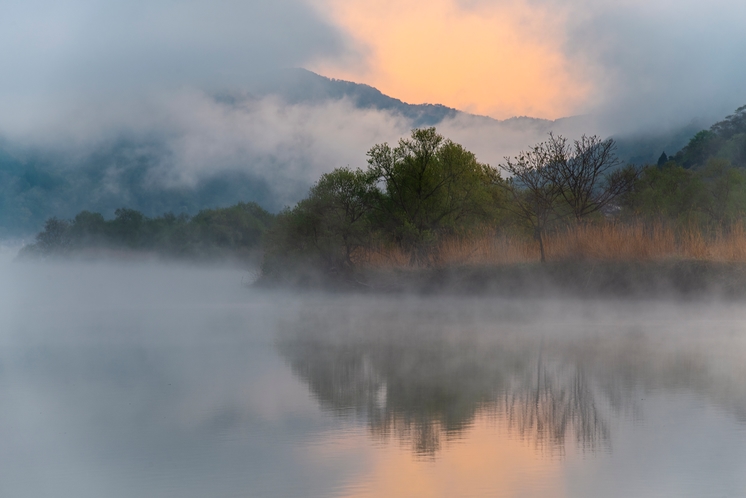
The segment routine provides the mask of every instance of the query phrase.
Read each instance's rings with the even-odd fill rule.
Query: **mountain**
[[[458,118],[471,121],[476,126],[529,130],[543,137],[551,130],[573,130],[593,127],[588,116],[569,117],[552,120],[522,116],[499,120],[490,117],[471,114],[439,104],[410,104],[384,94],[377,89],[368,85],[329,78],[302,68],[289,68],[267,73],[249,84],[249,91],[242,94],[225,93],[216,95],[217,99],[232,103],[251,96],[258,98],[274,95],[291,104],[317,104],[329,101],[347,99],[360,109],[372,109],[393,112],[410,120],[413,127],[437,126],[447,119]],[[617,153],[624,163],[643,164],[654,164],[664,150],[671,154],[682,149],[696,133],[707,126],[694,120],[688,124],[669,130],[617,136],[612,137],[617,141]],[[586,129],[580,133],[593,133],[593,129]]]
[[[248,84],[248,95],[259,98],[272,95],[280,97],[288,104],[317,104],[332,100],[348,99],[358,109],[372,109],[396,113],[411,121],[413,127],[435,126],[445,119],[454,117],[462,111],[439,104],[409,104],[384,94],[377,89],[369,85],[328,78],[302,68],[289,68],[266,73]],[[235,101],[237,96],[226,92],[215,97],[228,102]],[[247,94],[240,95],[245,98]]]
[[[118,207],[132,208],[152,217],[166,212],[195,214],[202,209],[227,206],[242,201],[253,201],[275,212],[303,197],[318,175],[340,165],[365,165],[365,152],[373,144],[395,139],[414,127],[437,126],[443,134],[464,145],[492,165],[545,138],[550,130],[570,137],[593,132],[592,120],[588,115],[551,120],[523,117],[501,120],[466,113],[440,104],[410,104],[386,95],[368,85],[328,78],[303,69],[287,69],[257,76],[242,89],[202,95],[167,108],[170,115],[143,118],[151,127],[105,133],[103,139],[81,148],[21,144],[0,136],[0,237],[28,236],[39,231],[48,217],[70,218],[82,210],[98,211],[110,218]],[[641,163],[654,163],[663,150],[670,154],[682,148],[698,129],[692,125],[667,134],[617,137],[621,159]]]

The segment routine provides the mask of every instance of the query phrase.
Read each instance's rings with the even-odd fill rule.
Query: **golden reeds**
[[[746,262],[746,231],[741,224],[708,233],[695,227],[677,228],[639,223],[628,224],[614,223],[580,225],[545,235],[544,240],[547,261],[587,260],[598,261],[648,261],[678,259],[689,259],[728,262]],[[519,235],[509,235],[486,231],[467,237],[453,237],[442,240],[432,249],[428,263],[417,264],[441,267],[471,265],[497,265],[536,262],[540,259],[538,242],[531,237]],[[409,254],[395,246],[384,246],[376,248],[357,251],[355,261],[364,266],[380,268],[402,268],[411,266]]]

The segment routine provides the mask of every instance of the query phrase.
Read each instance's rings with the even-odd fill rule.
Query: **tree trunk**
[[[536,229],[536,238],[537,238],[539,242],[541,259],[540,258],[541,263],[545,263],[546,261],[545,257],[545,253],[542,234],[540,229]]]

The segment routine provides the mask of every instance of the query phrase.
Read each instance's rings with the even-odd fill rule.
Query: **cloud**
[[[295,203],[322,174],[338,167],[366,167],[366,150],[376,143],[392,142],[409,133],[411,122],[397,114],[371,109],[360,109],[346,99],[307,104],[289,104],[276,97],[254,98],[250,96],[233,101],[224,101],[203,90],[184,89],[125,100],[78,106],[68,112],[47,115],[42,125],[26,129],[11,128],[4,136],[16,151],[35,151],[58,168],[88,167],[93,161],[106,170],[112,192],[117,190],[117,178],[129,168],[144,164],[148,169],[143,188],[178,189],[195,188],[209,180],[229,173],[241,173],[267,183],[276,197],[275,207]],[[122,143],[130,151],[126,154],[112,154]],[[76,116],[75,120],[68,119],[71,112]]]
[[[583,67],[595,90],[581,110],[602,115],[618,129],[629,131],[636,129],[677,125],[695,118],[717,120],[746,102],[746,29],[746,3],[729,0],[702,2],[691,0],[620,1],[600,0],[536,0],[543,5],[564,10],[567,21],[564,51],[576,66]]]
[[[9,99],[22,100],[27,106],[38,102],[50,106],[63,97],[119,96],[156,89],[190,86],[205,88],[240,85],[257,72],[277,67],[297,66],[316,56],[344,57],[348,44],[339,30],[325,21],[304,0],[253,0],[249,2],[237,0],[186,0],[178,2],[162,0],[5,0],[0,18],[0,66],[4,70],[0,82],[0,103],[7,108]]]
[[[529,115],[553,119],[571,114],[574,108],[583,103],[588,90],[587,85],[562,52],[562,26],[549,8],[538,8],[525,0],[511,0],[496,2],[460,2],[456,0],[410,0],[402,2],[371,0],[316,0],[334,23],[347,31],[350,37],[369,47],[366,65],[348,66],[346,62],[335,58],[318,59],[312,68],[324,74],[369,83],[387,93],[412,103],[440,103],[463,110],[503,119],[518,115]]]
[[[678,125],[697,117],[716,120],[746,102],[746,29],[746,4],[725,0],[713,0],[705,4],[691,0],[506,0],[373,1],[369,0],[201,1],[6,0],[0,20],[0,60],[0,136],[23,146],[44,149],[61,161],[73,165],[120,138],[159,144],[148,174],[149,182],[166,187],[191,186],[222,172],[245,171],[270,182],[282,203],[292,203],[320,174],[340,166],[365,167],[365,153],[374,143],[393,142],[409,132],[410,122],[389,112],[359,109],[346,100],[291,106],[275,98],[245,98],[230,104],[211,97],[219,91],[241,89],[273,68],[314,64],[338,69],[351,79],[377,85],[395,97],[414,102],[426,100],[480,112],[547,117],[580,114],[587,116],[550,124],[518,119],[502,123],[461,115],[441,122],[438,131],[476,152],[480,160],[494,165],[545,137],[550,129],[574,138],[583,133],[609,134]]]
[[[162,109],[165,118],[171,121],[171,132],[166,142],[170,155],[152,174],[153,179],[167,186],[194,185],[201,180],[222,171],[244,171],[266,180],[285,204],[297,201],[299,185],[304,190],[322,174],[338,167],[364,167],[366,163],[366,151],[375,143],[395,140],[409,131],[409,122],[397,115],[382,111],[355,108],[347,99],[311,105],[288,105],[276,98],[250,99],[229,105],[220,103],[204,94],[186,92],[168,101]]]
[[[0,19],[0,68],[0,134],[11,126],[32,131],[63,114],[75,121],[79,101],[94,105],[183,88],[213,90],[242,88],[260,73],[278,67],[309,66],[327,74],[371,84],[393,96],[414,103],[426,101],[502,118],[518,115],[552,118],[581,114],[603,115],[609,125],[626,131],[636,127],[673,126],[696,117],[716,120],[746,102],[746,29],[746,3],[722,0],[704,3],[693,0],[425,0],[385,1],[361,0],[214,1],[118,0],[7,0]]]
[[[607,125],[620,132],[677,126],[696,118],[716,120],[746,102],[746,29],[746,3],[729,0],[698,1],[690,0],[408,0],[402,2],[363,0],[315,0],[338,26],[369,49],[367,64],[350,67],[334,58],[318,61],[316,67],[330,75],[365,81],[406,100],[436,102],[499,118],[521,115],[555,119],[567,115],[594,114],[602,117]]]
[[[583,134],[589,135],[596,134],[605,137],[611,134],[594,117],[586,116],[551,121],[528,118],[519,118],[499,121],[466,114],[462,114],[447,119],[438,125],[438,132],[462,145],[476,154],[478,159],[495,167],[504,162],[506,157],[513,157],[537,143],[547,140],[550,132],[576,140]]]
[[[412,122],[398,114],[387,111],[359,108],[346,99],[290,105],[277,97],[222,99],[202,90],[183,90],[79,107],[47,117],[43,125],[6,134],[13,144],[23,150],[38,151],[58,168],[102,167],[104,187],[110,195],[121,193],[118,182],[131,178],[126,171],[143,166],[147,168],[141,188],[172,190],[196,189],[213,179],[236,173],[264,182],[273,194],[273,206],[292,205],[307,193],[307,189],[322,174],[338,167],[365,168],[367,164],[366,152],[376,143],[388,142],[393,144],[410,133]],[[500,121],[462,114],[437,124],[438,131],[476,153],[479,160],[497,166],[504,158],[546,138],[548,131],[576,136],[593,128],[588,119],[561,120],[557,122],[527,119]],[[128,152],[118,153],[122,143]],[[68,119],[71,112],[76,116],[75,120]]]

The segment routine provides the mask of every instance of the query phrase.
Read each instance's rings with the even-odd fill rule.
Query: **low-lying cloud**
[[[221,173],[242,172],[270,184],[278,206],[294,203],[321,174],[339,166],[365,167],[365,152],[375,143],[392,142],[408,134],[412,122],[392,112],[361,108],[346,99],[290,105],[275,97],[214,98],[222,92],[236,96],[273,68],[307,65],[326,60],[364,74],[372,47],[326,10],[330,2],[305,0],[240,2],[236,0],[170,2],[71,0],[63,2],[10,0],[4,4],[0,25],[0,67],[5,68],[0,83],[0,139],[19,150],[41,150],[56,164],[73,167],[86,161],[105,145],[121,140],[152,146],[146,178],[148,185],[167,189],[190,188]],[[720,0],[702,4],[694,1],[514,0],[521,13],[536,11],[541,22],[554,22],[546,33],[574,72],[572,76],[588,82],[588,99],[572,108],[585,117],[553,122],[521,119],[500,122],[461,114],[439,123],[438,131],[475,152],[480,160],[493,165],[543,139],[550,130],[576,138],[582,133],[607,135],[676,127],[695,119],[714,121],[746,102],[746,29],[746,5]],[[483,0],[453,0],[451,7],[477,17],[481,9],[494,9],[494,2]],[[407,13],[428,7],[410,0]],[[108,174],[114,190],[117,174]],[[542,36],[534,22],[530,32]],[[519,66],[504,71],[521,71]]]
[[[293,205],[320,175],[339,167],[364,168],[367,163],[366,152],[376,143],[388,142],[393,144],[410,133],[412,122],[395,112],[357,107],[348,99],[296,104],[288,104],[277,96],[223,99],[203,91],[183,90],[127,103],[116,102],[75,109],[76,120],[69,122],[62,114],[49,119],[32,134],[26,130],[6,132],[6,136],[24,149],[41,151],[54,162],[72,169],[79,164],[90,164],[92,157],[121,140],[125,140],[133,150],[132,157],[147,157],[146,188],[178,189],[195,188],[202,182],[227,173],[241,173],[269,184],[275,199],[274,206]],[[496,166],[508,155],[513,155],[547,136],[552,131],[572,136],[593,130],[581,129],[589,120],[575,119],[555,122],[527,119],[500,121],[464,114],[440,122],[437,127],[440,133],[474,151],[480,160]],[[117,180],[126,164],[120,159],[99,165],[109,170],[105,178],[110,192],[117,193]]]
[[[537,0],[542,4],[564,9],[567,13],[565,53],[585,70],[595,87],[595,96],[589,100],[581,111],[597,114],[618,133],[677,126],[696,118],[715,121],[746,102],[746,29],[746,3],[723,0],[704,2],[693,0],[629,0],[622,2],[607,0]]]

